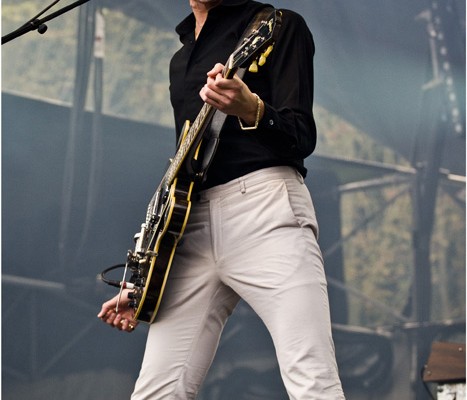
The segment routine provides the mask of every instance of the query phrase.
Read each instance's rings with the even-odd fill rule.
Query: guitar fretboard
[[[173,182],[177,174],[187,155],[191,149],[201,130],[207,124],[214,113],[215,109],[212,106],[205,103],[191,126],[181,144],[164,176],[164,180],[167,186],[170,186]]]
[[[181,167],[201,131],[209,122],[215,111],[216,110],[205,102],[202,108],[183,139],[164,176],[158,188],[154,194],[148,206],[146,217],[146,224],[150,224],[151,219],[156,213],[156,207],[158,203],[158,197],[163,187],[168,188],[172,185]]]

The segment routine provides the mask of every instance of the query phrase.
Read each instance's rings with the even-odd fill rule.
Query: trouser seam
[[[189,369],[188,366],[190,362],[193,355],[193,348],[195,348],[196,343],[200,341],[201,335],[201,331],[206,325],[207,316],[209,313],[210,307],[207,307],[205,312],[203,315],[203,322],[198,329],[196,335],[192,336],[194,337],[190,346],[190,351],[188,352],[188,356],[184,363],[180,373],[178,377],[178,381],[173,390],[171,394],[175,397],[177,395],[179,388],[181,384],[181,378],[186,372]],[[192,394],[196,396],[199,391],[199,389],[203,382],[209,369],[208,367],[204,372],[202,380],[200,381],[200,385],[196,388],[196,392]],[[220,288],[218,286],[210,300],[209,305],[211,305],[213,300],[219,292]]]

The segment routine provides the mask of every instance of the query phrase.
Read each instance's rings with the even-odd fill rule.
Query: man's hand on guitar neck
[[[212,70],[207,73],[207,81],[199,93],[204,102],[211,105],[228,115],[236,116],[242,119],[247,125],[252,125],[263,117],[264,109],[264,105],[262,102],[236,74],[231,79],[223,78],[223,74],[224,66],[219,63],[214,66]],[[258,110],[260,113],[258,116]],[[261,104],[258,103],[260,100]]]
[[[117,295],[103,304],[101,310],[97,316],[104,322],[111,326],[116,328],[121,331],[132,332],[139,323],[133,319],[133,309],[129,305],[130,300],[128,298],[129,288],[122,291],[122,295],[119,302],[119,295]],[[118,303],[118,312],[115,311]]]

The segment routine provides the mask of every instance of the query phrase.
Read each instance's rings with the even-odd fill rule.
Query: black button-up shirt
[[[257,93],[265,103],[265,112],[257,130],[241,131],[237,118],[228,116],[221,132],[219,146],[208,173],[204,187],[210,187],[224,183],[259,169],[279,165],[289,165],[297,168],[302,175],[306,176],[306,170],[303,166],[303,160],[314,151],[316,140],[316,130],[312,112],[313,100],[313,65],[314,45],[312,36],[303,18],[294,12],[282,9],[282,24],[277,41],[264,66],[260,67],[258,73],[246,72],[243,79],[253,93]],[[170,93],[178,134],[186,120],[194,121],[203,104],[198,92],[206,81],[206,73],[218,62],[225,63],[235,48],[250,20],[263,5],[255,1],[238,0],[224,3],[210,10],[203,28],[196,41],[194,36],[195,20],[192,14],[179,24],[176,29],[183,46],[172,58],[170,66]]]

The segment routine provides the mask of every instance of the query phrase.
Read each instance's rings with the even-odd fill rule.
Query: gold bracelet
[[[257,129],[259,123],[261,111],[261,100],[259,96],[255,93],[256,99],[257,99],[257,103],[256,118],[254,126],[245,127],[242,122],[240,117],[237,117],[239,122],[240,128],[243,130],[253,130]]]

